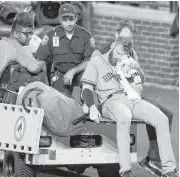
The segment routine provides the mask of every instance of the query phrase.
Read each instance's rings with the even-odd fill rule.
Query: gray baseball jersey
[[[89,83],[95,86],[95,92],[97,93],[99,100],[101,103],[105,101],[108,97],[110,95],[119,91],[122,91],[123,89],[123,88],[119,81],[119,76],[116,71],[116,67],[112,66],[108,61],[108,57],[107,54],[105,54],[103,55],[97,56],[92,58],[89,62],[85,71],[81,79],[81,82],[84,82]]]

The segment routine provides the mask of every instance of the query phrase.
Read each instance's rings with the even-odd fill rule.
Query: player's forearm
[[[77,74],[85,70],[89,61],[85,61],[75,67],[73,69],[75,74]]]
[[[142,69],[140,68],[138,68],[138,72],[141,78],[142,83],[146,82],[144,81],[146,80],[145,75]]]
[[[83,91],[82,96],[83,99],[85,103],[89,108],[93,105],[94,105],[94,103],[93,92],[90,90],[85,88]]]

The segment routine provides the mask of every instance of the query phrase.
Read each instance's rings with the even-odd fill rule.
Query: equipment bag
[[[83,116],[84,114],[83,110],[81,106],[75,99],[71,98],[44,84],[40,82],[35,82],[27,85],[20,94],[17,99],[17,100],[16,104],[21,105],[22,105],[24,99],[24,101],[26,106],[29,105],[29,98],[31,98],[32,102],[32,107],[36,107],[43,108],[45,113],[44,121],[43,121],[45,128],[55,135],[60,137],[73,135],[80,134],[83,129],[85,128],[85,124],[82,122],[76,125],[72,125],[72,122],[79,117]]]

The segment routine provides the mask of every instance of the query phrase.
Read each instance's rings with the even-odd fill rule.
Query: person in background
[[[17,62],[18,63],[29,71],[30,73],[35,74],[39,73],[44,67],[44,62],[36,60],[35,58],[27,46],[28,46],[30,40],[33,33],[34,22],[31,16],[26,12],[21,12],[16,15],[13,23],[12,26],[11,34],[9,38],[3,38],[0,42],[0,72],[2,71],[7,64],[13,61]]]
[[[160,159],[158,147],[157,143],[157,139],[156,132],[154,127],[148,124],[146,124],[147,134],[148,132],[149,144],[149,149],[148,154],[140,163],[140,165],[144,168],[149,170],[153,173],[161,173],[161,168],[162,170]],[[134,24],[131,20],[127,19],[122,19],[118,24],[115,31],[115,39],[119,37],[119,36],[131,38],[133,41],[133,37],[135,33],[135,29]],[[151,100],[147,98],[143,97],[141,97],[145,100],[151,103],[157,107],[168,117],[170,129],[172,124],[173,116],[172,112],[171,112],[162,106]],[[103,54],[107,53],[114,45],[114,40],[109,44],[107,45],[99,51]],[[133,48],[132,50],[129,54],[134,60],[138,61],[138,57],[135,50]],[[141,68],[138,72],[141,77],[142,83],[146,82],[145,81],[145,75]]]
[[[36,60],[35,58],[27,46],[28,46],[30,40],[33,33],[34,22],[31,16],[26,12],[20,12],[22,13],[17,13],[14,19],[12,26],[11,33],[9,38],[4,38],[0,40],[0,74],[1,76],[4,70],[5,70],[6,66],[12,62],[15,62],[19,64],[23,67],[25,68],[25,72],[29,74],[31,74],[36,77],[37,74],[42,71],[46,73],[46,66],[44,62]],[[4,155],[4,153],[0,151],[0,166],[2,166],[1,160],[3,159]],[[18,82],[16,79],[16,84],[18,84]],[[1,88],[0,87],[0,92],[1,92]],[[24,76],[22,73],[22,77]],[[0,94],[1,97],[1,93]]]

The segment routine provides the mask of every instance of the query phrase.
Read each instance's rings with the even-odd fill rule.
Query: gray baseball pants
[[[104,117],[109,118],[115,121],[117,126],[117,141],[119,153],[120,173],[126,171],[131,170],[131,166],[130,147],[129,149],[130,143],[130,128],[132,119],[145,121],[146,123],[151,125],[155,128],[157,136],[157,140],[158,144],[160,157],[162,165],[162,172],[165,173],[172,171],[176,168],[176,162],[171,143],[170,133],[169,126],[169,121],[167,117],[155,106],[147,101],[143,100],[134,101],[128,100],[124,93],[115,94],[104,103],[102,109],[102,113]]]

